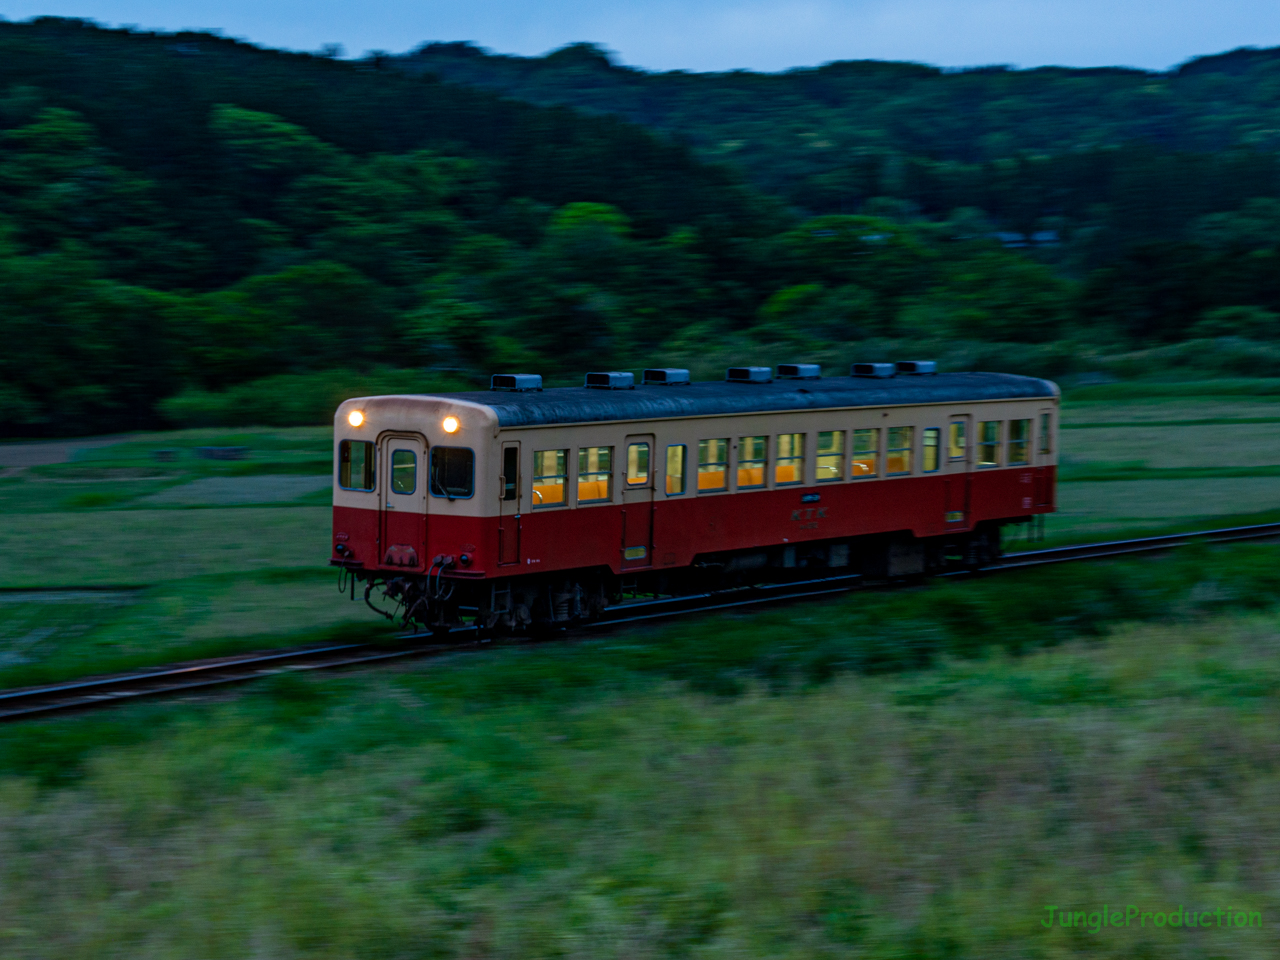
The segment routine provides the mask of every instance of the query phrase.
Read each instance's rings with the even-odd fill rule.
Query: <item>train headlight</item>
[[[459,422],[457,418],[453,416],[449,416],[443,419],[442,426],[444,431],[449,434],[455,433],[459,427]]]
[[[362,412],[358,410],[354,410],[348,415],[348,420],[352,427],[360,427],[364,421],[364,416]]]

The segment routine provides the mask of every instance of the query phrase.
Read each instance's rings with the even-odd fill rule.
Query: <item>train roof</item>
[[[644,385],[622,390],[573,387],[524,392],[476,391],[441,395],[489,407],[495,412],[501,428],[606,421],[632,421],[771,412],[1046,398],[1056,398],[1059,393],[1057,385],[1048,380],[1009,374],[973,372],[908,375],[882,379],[846,377],[829,377],[810,380],[777,380],[767,383],[711,381],[679,385]]]

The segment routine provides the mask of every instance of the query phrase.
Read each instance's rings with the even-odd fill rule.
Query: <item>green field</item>
[[[0,587],[142,586],[122,596],[72,597],[53,602],[36,594],[0,595],[0,686],[279,644],[293,644],[354,629],[374,634],[384,625],[363,606],[337,595],[335,575],[323,565],[329,548],[328,428],[193,430],[137,436],[77,447],[67,462],[4,467],[44,448],[0,446]],[[1048,544],[1280,518],[1280,403],[1254,386],[1254,396],[1151,397],[1123,400],[1069,400],[1063,405],[1061,511],[1047,519]],[[201,446],[245,447],[245,460],[199,459],[194,451]]]
[[[1076,566],[620,632],[591,641],[466,655],[353,675],[279,678],[236,693],[0,728],[0,955],[22,960],[123,958],[728,957],[1275,957],[1274,921],[1280,906],[1275,735],[1280,691],[1280,548],[1256,546],[1194,551],[1158,560]],[[1049,904],[1071,911],[1235,910],[1258,915],[1263,928],[1156,929],[1153,922],[1103,930],[1041,926]]]

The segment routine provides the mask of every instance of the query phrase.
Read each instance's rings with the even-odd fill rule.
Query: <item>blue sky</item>
[[[776,70],[846,58],[907,59],[951,66],[988,64],[1093,66],[1114,64],[1163,69],[1196,55],[1245,46],[1280,46],[1280,4],[1273,0],[833,0],[457,0],[43,0],[0,0],[0,14],[14,20],[40,15],[80,16],[111,24],[164,29],[217,28],[229,35],[266,45],[305,50],[340,42],[351,56],[376,48],[400,53],[428,40],[469,40],[500,53],[539,54],[574,41],[596,41],[617,52],[622,62],[653,69],[719,70],[737,68]]]

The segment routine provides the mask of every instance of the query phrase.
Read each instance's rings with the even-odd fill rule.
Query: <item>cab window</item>
[[[1042,413],[1040,416],[1040,427],[1039,450],[1040,454],[1046,455],[1051,453],[1051,437],[1050,433],[1051,423],[1050,413]]]
[[[667,447],[666,462],[666,495],[678,495],[685,493],[685,475],[686,447],[682,445],[671,445]]]
[[[914,427],[892,427],[888,429],[886,456],[886,475],[908,474],[912,472],[912,458],[914,438]]]
[[[585,447],[579,449],[577,495],[578,503],[606,501],[611,499],[612,458],[612,447]]]
[[[368,491],[374,489],[374,446],[372,442],[344,440],[339,443],[339,486],[346,489]]]
[[[782,485],[803,483],[804,477],[804,434],[780,434],[776,439],[775,484]]]
[[[474,451],[470,448],[436,446],[430,450],[430,491],[433,496],[451,499],[470,498],[474,492]]]
[[[699,440],[698,491],[721,491],[727,489],[727,464],[728,438]]]
[[[565,490],[567,482],[566,472],[568,449],[534,451],[534,474],[532,480],[533,504],[534,508],[562,505],[565,501]]]
[[[417,458],[414,450],[398,449],[393,451],[391,462],[392,490],[398,494],[413,494],[416,489],[416,480]]]
[[[767,464],[767,437],[763,436],[740,437],[737,473],[737,489],[761,487],[765,486],[765,472]]]

